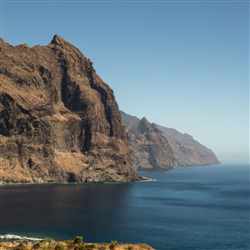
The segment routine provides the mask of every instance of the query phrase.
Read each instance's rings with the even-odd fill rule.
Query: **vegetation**
[[[133,250],[133,246],[129,246],[128,245],[127,250]]]
[[[65,250],[66,248],[62,245],[58,243],[55,247],[55,250]]]
[[[40,241],[36,242],[21,241],[11,242],[0,242],[0,250],[36,250],[116,250],[114,249],[121,250],[155,250],[146,244],[118,244],[118,241],[114,240],[111,240],[110,244],[104,243],[99,244],[89,243],[84,243],[83,241],[83,237],[81,236],[76,236],[74,240],[59,241],[55,241],[50,238],[46,238]]]
[[[118,244],[119,243],[115,240],[111,240],[111,242],[109,246],[109,249],[115,249],[115,248]]]
[[[81,236],[76,236],[74,240],[74,244],[79,244],[83,243],[83,237]]]
[[[90,250],[98,248],[97,247],[97,245],[95,244],[85,244],[85,250]]]
[[[81,236],[76,236],[73,242],[74,244],[74,250],[87,250],[87,249],[84,243],[83,242],[83,237]]]

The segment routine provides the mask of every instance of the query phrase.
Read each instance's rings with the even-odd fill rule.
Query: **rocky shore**
[[[0,242],[0,250],[34,250],[32,249],[41,250],[112,250],[110,249],[119,250],[153,250],[155,249],[148,245],[143,243],[137,244],[120,244],[116,241],[114,240],[109,243],[86,243],[82,242],[82,237],[77,237],[73,240],[59,241],[55,241],[49,238],[44,239],[40,241],[33,242],[27,241],[21,240],[23,241],[5,242]]]

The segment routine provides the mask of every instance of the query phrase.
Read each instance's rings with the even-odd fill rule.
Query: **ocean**
[[[32,239],[40,239],[48,237],[58,240],[73,239],[76,235],[83,236],[85,242],[109,242],[113,240],[126,243],[146,243],[158,250],[206,250],[210,249],[227,250],[250,250],[250,218],[249,165],[226,165],[222,164],[213,166],[188,167],[176,168],[170,171],[139,171],[140,175],[154,179],[150,181],[114,184],[60,184],[38,185],[21,185],[5,186],[0,188],[0,241],[25,238]]]

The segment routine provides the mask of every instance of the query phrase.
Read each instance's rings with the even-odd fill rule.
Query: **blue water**
[[[6,235],[14,235],[39,238],[51,237],[57,240],[73,238],[77,235],[82,235],[85,241],[92,242],[109,242],[114,239],[120,242],[136,243],[140,242],[147,243],[158,250],[175,250],[180,249],[191,250],[224,249],[229,250],[250,249],[249,237],[250,233],[249,214],[250,210],[249,189],[249,165],[218,165],[210,166],[179,168],[169,171],[157,171],[153,172],[139,171],[141,175],[156,179],[156,181],[116,184],[105,184],[35,185],[1,187],[1,220],[1,231],[0,240]]]

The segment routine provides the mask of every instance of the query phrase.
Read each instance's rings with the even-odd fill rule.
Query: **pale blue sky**
[[[249,157],[249,1],[177,1],[54,1],[44,1],[2,0],[1,5],[1,38],[13,45],[27,43],[30,47],[38,44],[47,45],[56,33],[80,49],[86,57],[91,59],[98,74],[114,90],[117,101],[121,110],[141,118],[145,116],[151,121],[167,127],[175,128],[181,132],[190,134],[201,143],[212,149],[223,163],[233,162],[247,162]]]

